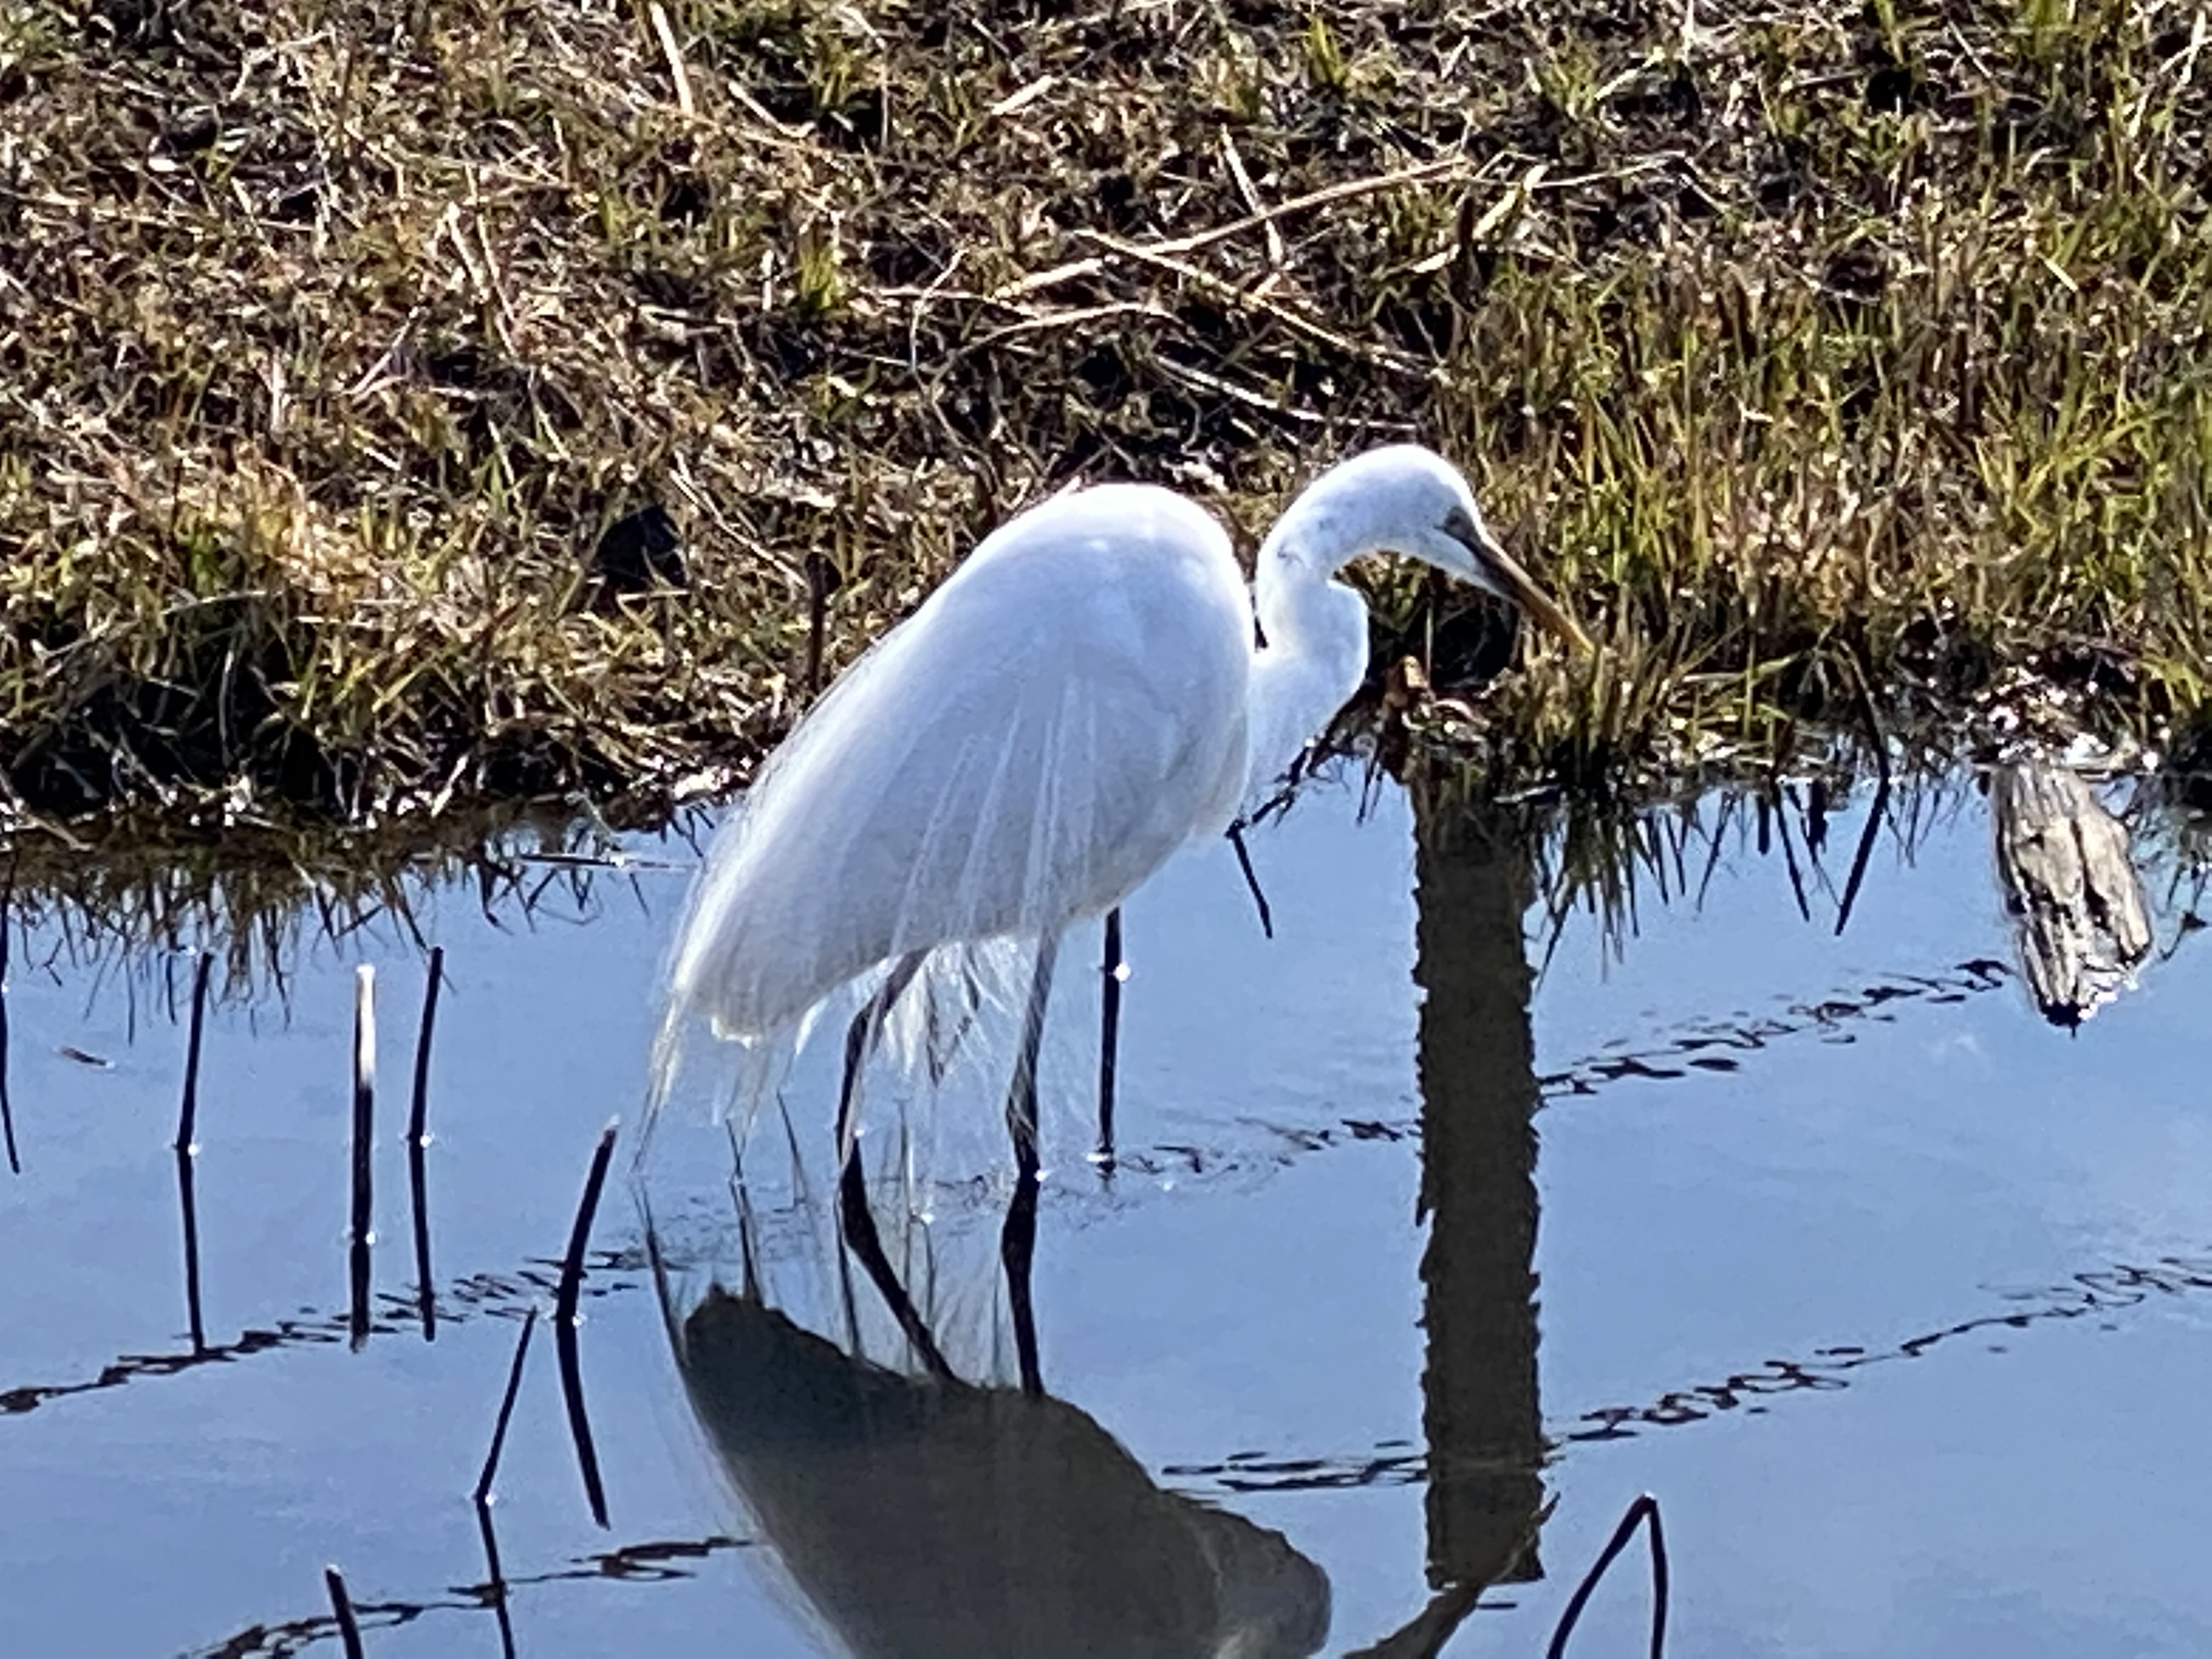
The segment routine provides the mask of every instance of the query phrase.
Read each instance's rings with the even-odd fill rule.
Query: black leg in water
[[[1110,1177],[1115,1164],[1115,1115],[1119,1030],[1122,987],[1127,973],[1123,955],[1121,908],[1117,906],[1105,915],[1102,964],[1102,1027],[1099,1079],[1097,1157],[1103,1174]]]
[[[840,1177],[840,1219],[845,1246],[858,1259],[922,1364],[933,1376],[950,1379],[952,1370],[884,1252],[870,1206],[860,1143],[855,1139],[849,1150]]]
[[[1057,945],[1055,939],[1040,939],[1021,1042],[1006,1109],[1017,1165],[1017,1182],[1002,1231],[1001,1257],[1006,1278],[1023,1391],[1033,1396],[1043,1394],[1031,1284],[1041,1172],[1038,1146],[1037,1063]]]
[[[839,1185],[841,1230],[845,1247],[859,1261],[921,1364],[935,1376],[950,1377],[951,1370],[884,1251],[868,1200],[860,1139],[853,1119],[862,1070],[889,1010],[921,969],[923,957],[915,952],[896,962],[884,982],[855,1015],[848,1030],[836,1128],[843,1158]]]
[[[884,982],[855,1014],[848,1029],[836,1127],[841,1154],[847,1150],[848,1139],[857,1133],[854,1116],[862,1069],[890,1010],[921,969],[925,953],[913,951],[895,962]]]

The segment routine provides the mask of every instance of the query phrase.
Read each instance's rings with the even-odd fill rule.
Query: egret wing
[[[1224,535],[1206,514],[1164,490],[1114,485],[1059,499],[1011,523],[847,674],[782,747],[713,852],[672,969],[672,1015],[703,1012],[725,1035],[756,1036],[780,1028],[869,966],[908,953],[993,937],[1048,933],[1117,903],[1191,836],[1225,824],[1243,781],[1249,617]]]

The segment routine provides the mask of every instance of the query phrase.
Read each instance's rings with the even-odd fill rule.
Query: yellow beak
[[[1468,544],[1487,576],[1526,613],[1566,643],[1571,651],[1589,655],[1595,649],[1588,635],[1492,537],[1484,532]]]

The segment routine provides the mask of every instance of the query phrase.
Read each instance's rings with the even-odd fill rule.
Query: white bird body
[[[1218,835],[1231,822],[1246,783],[1251,605],[1227,535],[1211,514],[1172,492],[1150,485],[1105,484],[1064,495],[1024,513],[992,533],[928,600],[845,673],[775,756],[714,853],[671,972],[672,1004],[706,1014],[723,1036],[761,1036],[799,1017],[830,992],[877,964],[916,951],[1012,934],[1048,935],[1110,908],[1194,836]]]
[[[888,1028],[905,1065],[923,1058],[940,1078],[1012,958],[1028,956],[1028,988],[1005,1111],[1017,1170],[1000,1244],[1024,1391],[1043,1389],[1030,1282],[1041,1173],[1036,1067],[1057,950],[1070,924],[1116,908],[1188,842],[1223,832],[1247,798],[1261,795],[1358,686],[1367,661],[1365,606],[1334,573],[1363,553],[1400,550],[1513,599],[1574,641],[1581,634],[1497,546],[1459,472],[1427,450],[1397,446],[1338,465],[1301,495],[1261,544],[1255,596],[1248,596],[1227,536],[1213,517],[1164,489],[1112,483],[1060,495],[994,532],[935,593],[848,670],[778,750],[712,850],[676,945],[655,1059],[648,1124],[673,1085],[682,1028],[696,1016],[743,1057],[733,1132],[740,1136],[830,996],[878,969],[883,972],[848,1025],[837,1106],[839,1237],[873,1281],[910,1354],[939,1377],[951,1370],[880,1241],[869,1200],[859,1104],[868,1054]],[[1099,1154],[1111,1158],[1112,1042],[1118,980],[1109,980],[1103,1004]],[[1255,648],[1253,598],[1267,643]]]
[[[1255,592],[1266,647],[1255,650],[1252,605],[1226,534],[1213,516],[1169,490],[1109,483],[1068,493],[1024,512],[993,533],[933,596],[843,675],[775,754],[712,852],[672,958],[662,1052],[684,1015],[703,1014],[719,1036],[754,1040],[795,1029],[827,994],[880,964],[1005,937],[1036,940],[1044,951],[1038,995],[1049,978],[1049,948],[1070,923],[1111,910],[1189,840],[1220,835],[1244,801],[1261,796],[1358,687],[1367,664],[1367,613],[1357,593],[1332,579],[1346,562],[1367,552],[1402,551],[1510,598],[1578,643],[1580,633],[1497,546],[1459,472],[1430,451],[1402,445],[1369,453],[1330,470],[1299,496],[1261,545]]]

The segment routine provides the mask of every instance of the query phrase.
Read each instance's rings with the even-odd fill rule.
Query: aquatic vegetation
[[[22,971],[46,971],[58,963],[98,979],[112,974],[172,1020],[188,1003],[194,952],[216,954],[213,994],[218,1002],[285,1001],[298,974],[366,938],[428,949],[421,911],[434,902],[460,902],[498,927],[525,931],[545,921],[574,921],[603,910],[611,883],[627,890],[639,861],[624,856],[606,826],[586,819],[555,819],[509,811],[453,813],[436,836],[410,824],[367,831],[328,825],[286,829],[245,826],[218,835],[181,833],[161,813],[120,816],[92,837],[25,832],[10,841],[0,868],[0,918],[51,939],[53,962],[18,954]],[[695,811],[667,824],[675,856],[702,829]]]

